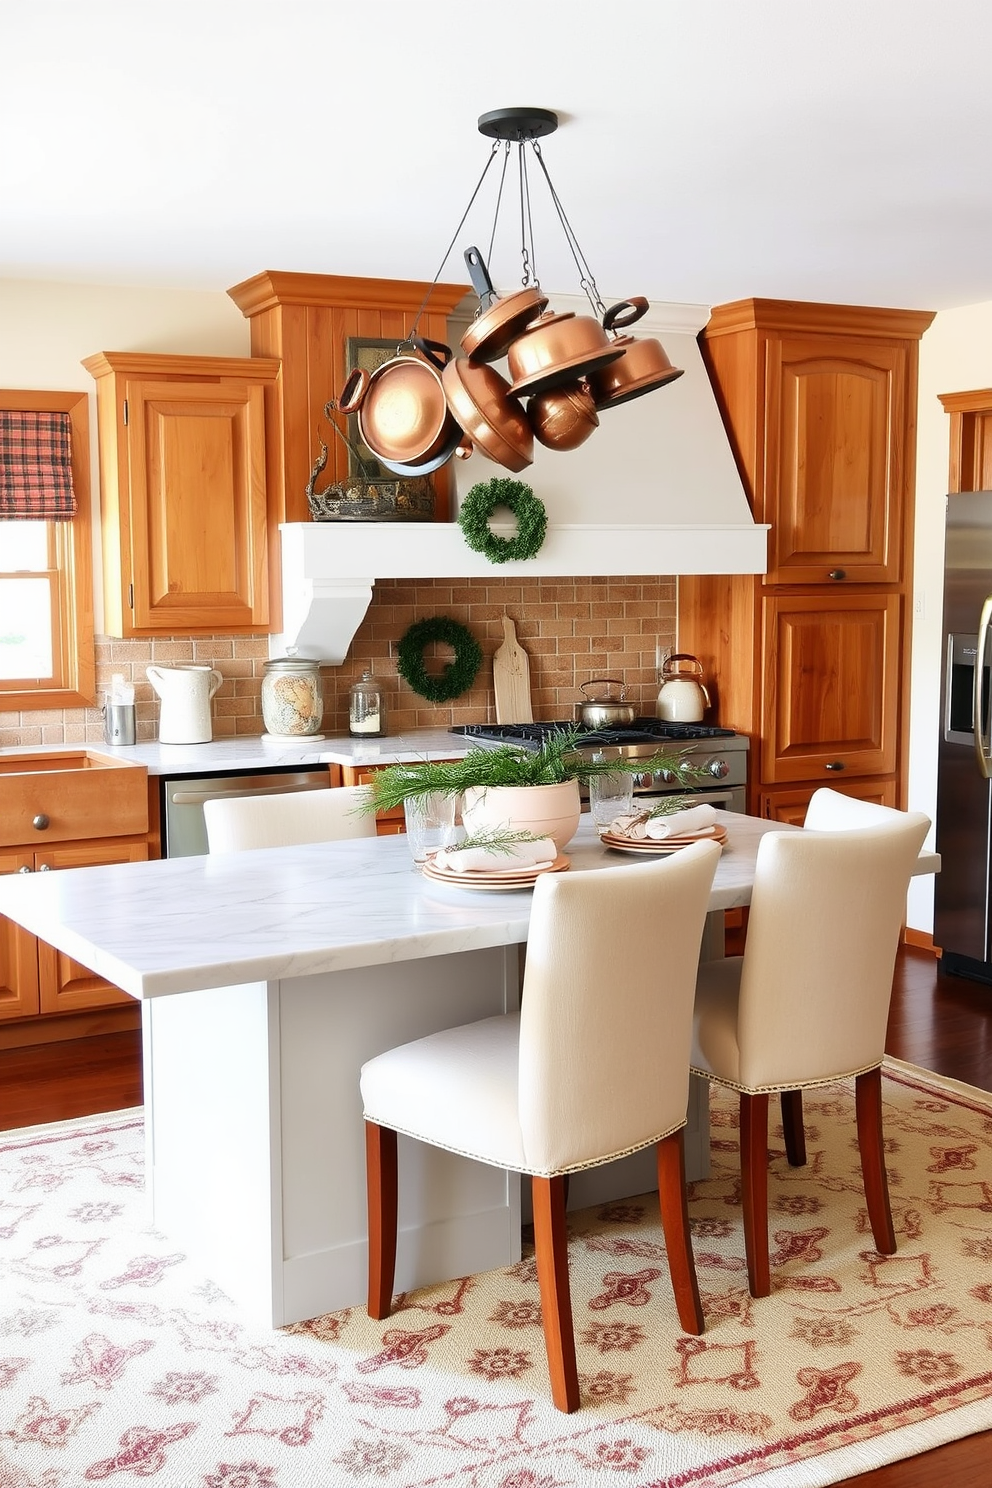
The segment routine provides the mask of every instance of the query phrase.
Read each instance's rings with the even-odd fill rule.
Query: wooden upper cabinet
[[[771,523],[766,584],[902,583],[906,578],[905,535],[911,509],[915,440],[915,398],[918,339],[932,318],[931,313],[785,301],[746,300],[716,308],[703,334],[703,350],[757,520]]]
[[[940,395],[940,401],[950,416],[950,457],[948,491],[953,494],[967,492],[992,490],[992,388]]]
[[[766,403],[767,424],[764,519],[770,522],[768,583],[898,582],[901,576],[902,522],[904,487],[907,353],[905,347],[881,345],[843,352],[825,345],[822,338],[782,338],[767,342]]]
[[[105,583],[105,613],[107,633],[124,637],[181,633],[265,633],[270,629],[269,576],[269,512],[267,503],[264,390],[278,379],[279,363],[269,359],[186,357],[101,352],[83,362],[97,380]]]
[[[761,744],[761,780],[768,784],[814,780],[843,790],[846,777],[894,773],[897,764],[900,691],[900,624],[903,600],[899,594],[874,589],[826,594],[769,595],[763,603],[765,724]]]
[[[267,270],[227,291],[250,322],[252,356],[281,358],[282,378],[267,391],[270,504],[277,522],[309,522],[306,488],[323,440],[329,452],[320,488],[349,474],[348,446],[333,433],[324,414],[325,404],[339,396],[344,385],[350,343],[369,342],[394,350],[407,340],[416,324],[420,337],[447,344],[449,315],[469,292],[469,285],[373,279]],[[435,521],[450,519],[450,468],[446,465],[434,472]]]

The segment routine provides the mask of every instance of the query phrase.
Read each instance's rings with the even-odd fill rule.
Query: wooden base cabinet
[[[703,353],[756,521],[770,524],[766,575],[684,577],[679,583],[679,649],[697,655],[713,684],[716,717],[751,738],[749,811],[779,820],[801,822],[809,796],[821,785],[904,806],[908,711],[908,681],[918,341],[933,315],[923,312],[748,299],[716,308],[702,335]]]
[[[0,1020],[132,1004],[134,999],[117,987],[0,916]],[[61,843],[42,850],[0,850],[0,872],[53,871],[66,868],[145,861],[148,856],[147,842],[130,839],[102,839],[76,843]]]

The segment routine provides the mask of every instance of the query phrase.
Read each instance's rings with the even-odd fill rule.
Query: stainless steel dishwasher
[[[169,857],[203,855],[209,851],[202,807],[205,801],[219,797],[266,795],[332,788],[327,766],[297,771],[290,768],[206,776],[191,774],[161,777],[162,856]]]

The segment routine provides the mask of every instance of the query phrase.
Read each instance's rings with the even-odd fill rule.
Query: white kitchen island
[[[366,1257],[364,1146],[358,1072],[366,1058],[411,1038],[517,1006],[520,947],[527,939],[531,892],[475,892],[428,881],[415,871],[403,836],[0,878],[0,911],[142,1000],[148,1189],[151,1223],[177,1241],[254,1320],[276,1326],[364,1302]],[[516,1176],[407,1141],[401,1154],[400,1235],[396,1284],[402,1290],[513,1262],[520,1250],[520,1182]],[[774,824],[720,812],[729,834],[710,901],[714,912],[749,902],[756,842]],[[604,1169],[573,1179],[573,1205],[654,1187],[651,1152]],[[622,870],[639,859],[602,848],[586,815],[567,852],[574,870]],[[702,1176],[708,1159],[705,1084],[696,1081],[686,1147],[689,1176]],[[937,858],[921,856],[921,871],[935,871]]]

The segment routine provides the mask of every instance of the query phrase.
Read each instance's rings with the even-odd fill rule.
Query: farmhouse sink
[[[59,750],[0,754],[0,846],[35,845],[96,837],[142,834],[148,831],[147,771],[145,766],[91,748],[78,746]]]

